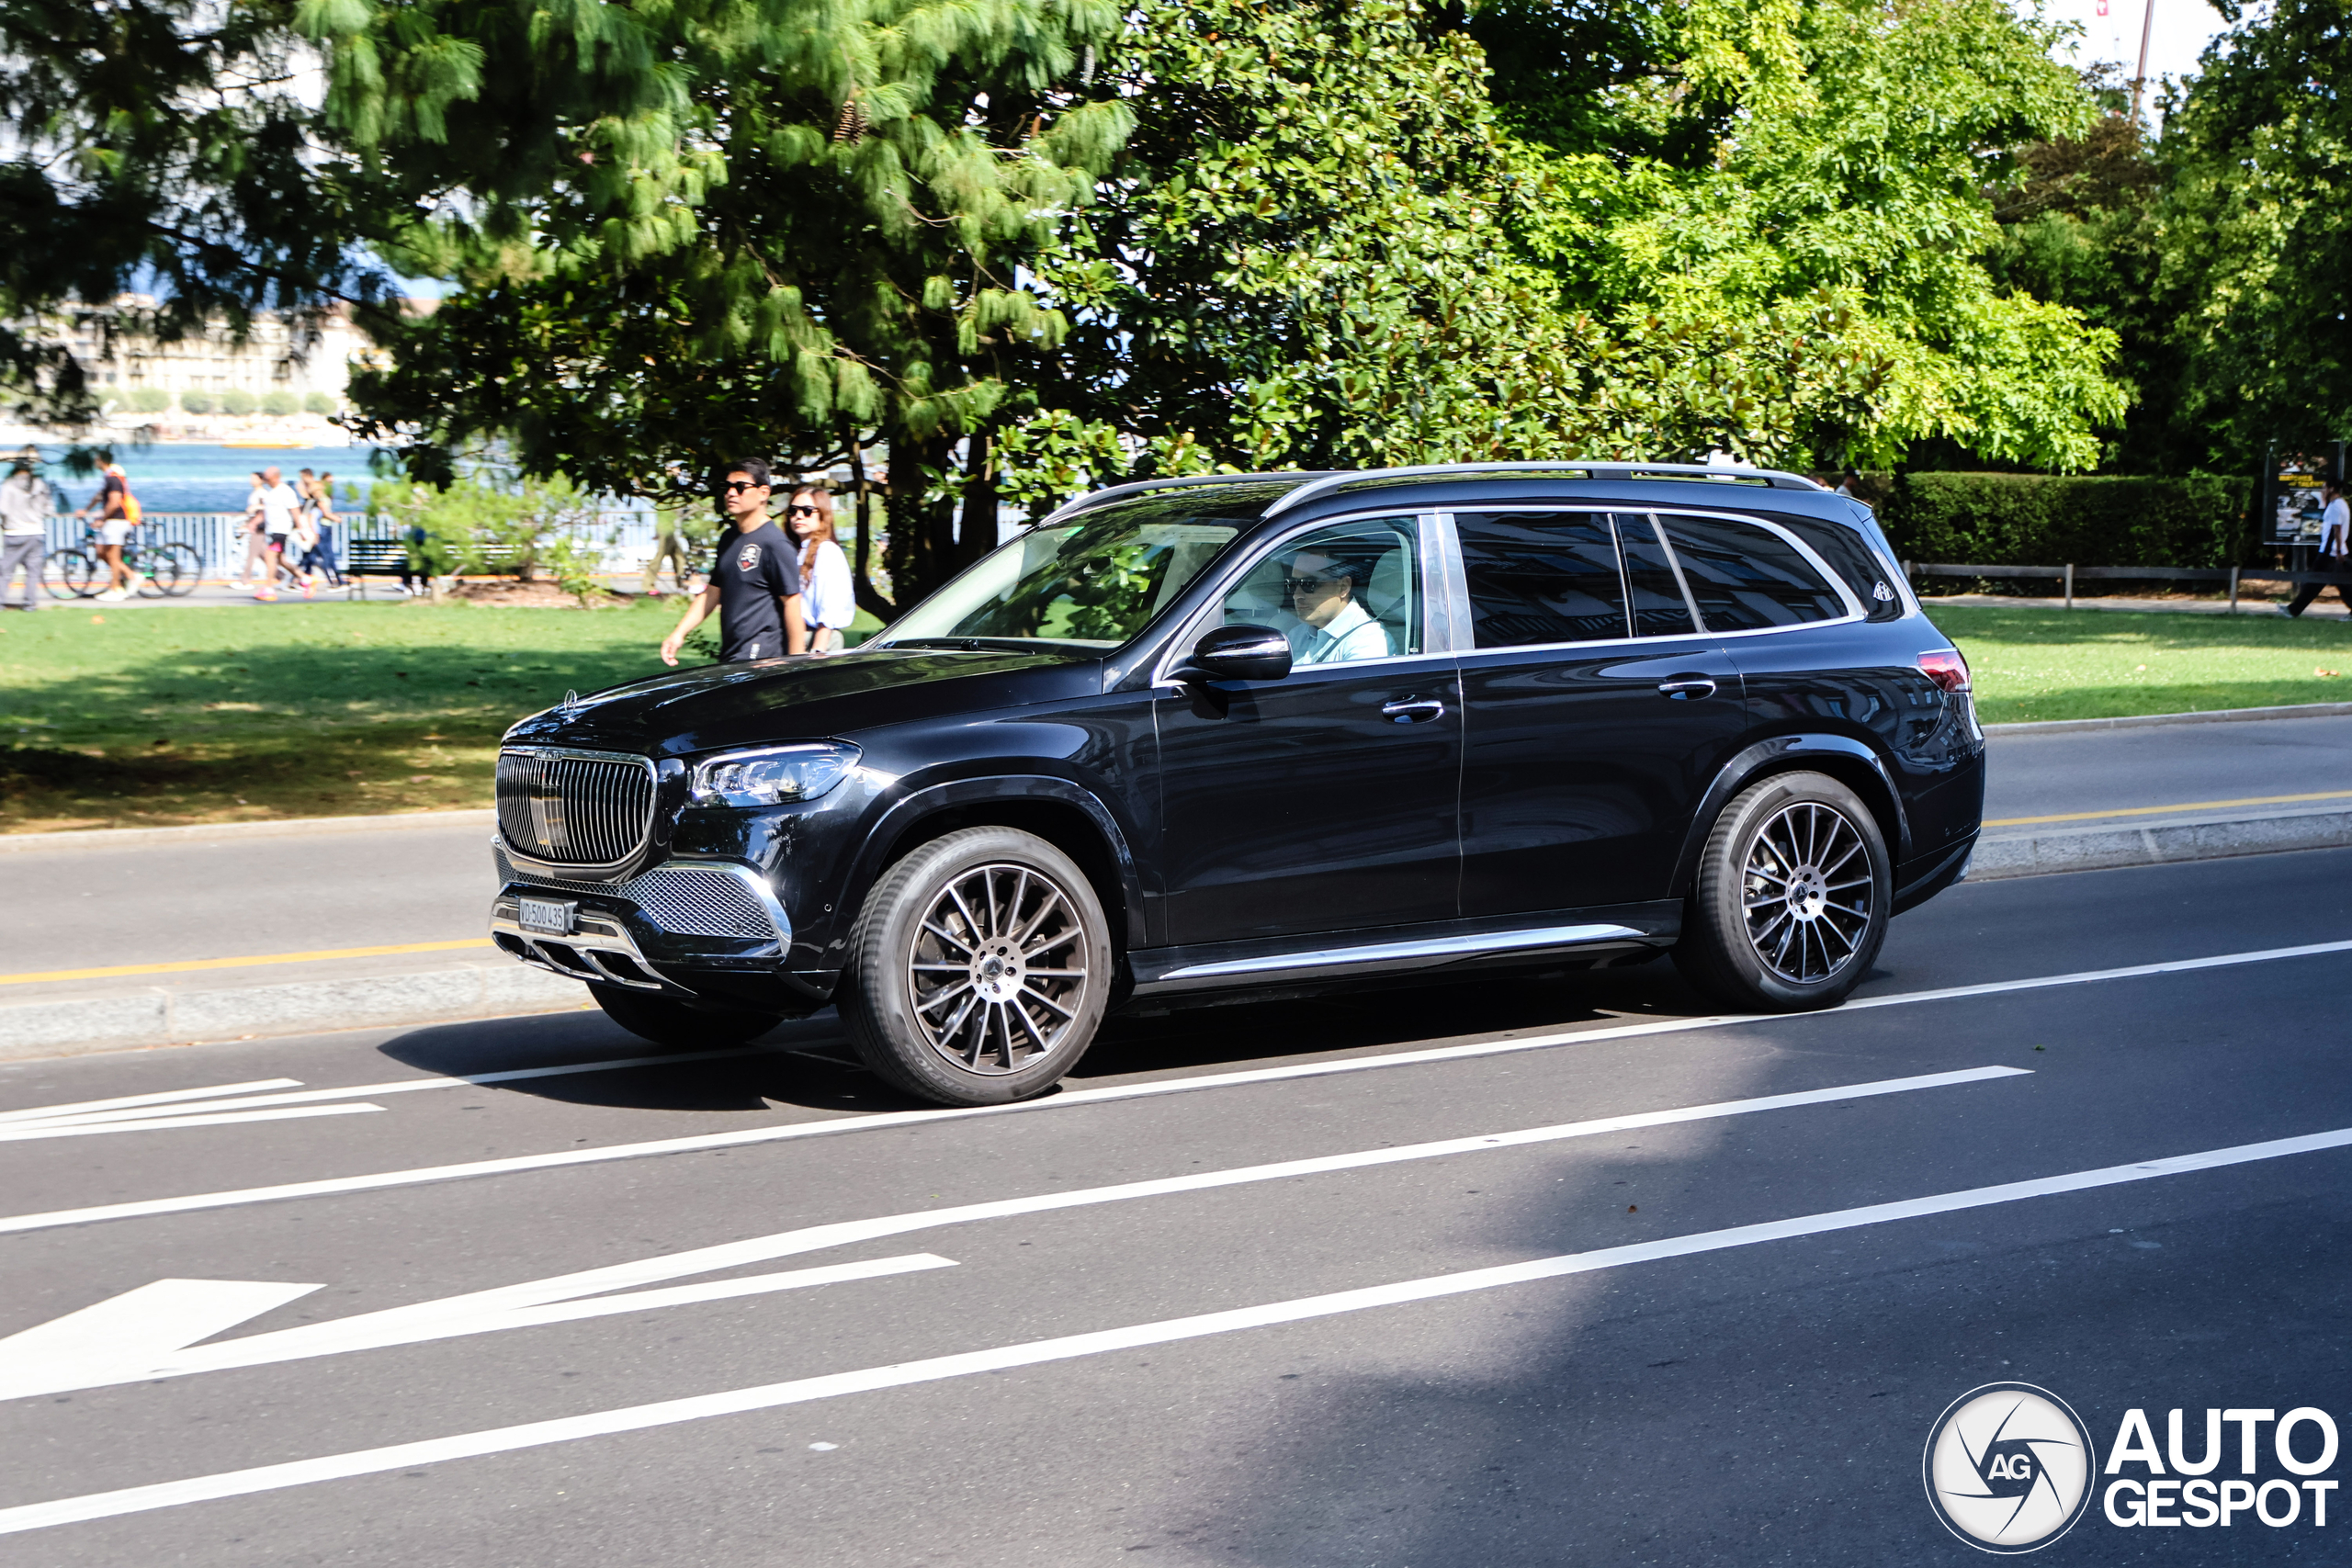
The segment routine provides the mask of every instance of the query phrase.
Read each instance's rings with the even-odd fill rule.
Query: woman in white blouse
[[[856,607],[852,575],[846,557],[835,538],[833,497],[828,490],[805,489],[794,491],[786,509],[786,527],[800,545],[799,567],[806,616],[810,635],[809,652],[821,655],[843,649],[845,633],[854,619]]]

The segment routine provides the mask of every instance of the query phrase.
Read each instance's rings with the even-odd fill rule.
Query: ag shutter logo
[[[2074,1411],[2054,1394],[2030,1384],[2005,1382],[1971,1390],[1948,1407],[1930,1430],[1922,1463],[1928,1501],[1939,1520],[1964,1542],[1996,1554],[2018,1554],[2038,1550],[2064,1535],[2083,1515],[2091,1496],[2095,1451],[2087,1429]]]

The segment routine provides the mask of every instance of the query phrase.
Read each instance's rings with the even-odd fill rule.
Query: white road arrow
[[[602,1292],[759,1261],[804,1248],[799,1234],[789,1233],[514,1285],[207,1345],[197,1343],[323,1287],[314,1284],[173,1279],[159,1280],[0,1340],[0,1398],[16,1398],[255,1365],[949,1267],[954,1261],[930,1254],[916,1254],[614,1295]]]

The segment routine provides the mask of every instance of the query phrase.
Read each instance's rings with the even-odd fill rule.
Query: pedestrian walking
[[[855,619],[854,587],[847,558],[837,542],[834,497],[829,490],[812,487],[795,491],[786,506],[786,525],[799,547],[797,565],[803,588],[810,653],[821,655],[844,649],[844,634]]]
[[[2334,575],[2352,573],[2352,507],[2347,507],[2342,479],[2329,480],[2324,489],[2324,505],[2322,516],[2320,549],[2315,567],[2319,572]],[[2314,601],[2324,585],[2316,582],[2301,583],[2284,613],[2298,617]],[[2352,610],[2352,589],[2338,585],[2339,597]]]
[[[45,525],[53,502],[50,486],[38,471],[39,451],[28,446],[12,460],[10,474],[0,484],[0,607],[29,612],[40,608],[39,597],[45,550]],[[22,600],[18,604],[5,604],[8,588],[19,570],[23,572]]]
[[[655,596],[659,570],[664,562],[668,562],[676,589],[682,594],[689,592],[690,563],[684,536],[683,520],[674,508],[664,506],[656,509],[654,550],[646,565],[641,585],[642,596]]]
[[[109,586],[94,597],[101,602],[120,602],[130,598],[131,574],[123,556],[130,531],[140,521],[139,506],[130,489],[127,475],[119,464],[108,463],[101,468],[101,488],[89,503],[75,513],[76,519],[85,519],[94,509],[99,513],[94,526],[98,536],[97,551],[109,571]]]
[[[266,488],[261,471],[254,471],[249,476],[251,482],[241,529],[245,542],[244,558],[238,573],[242,585],[259,590],[266,561],[266,535],[264,524],[262,499]]]
[[[723,468],[718,499],[729,525],[718,542],[716,558],[705,589],[691,599],[683,616],[659,649],[664,664],[675,666],[684,639],[715,610],[721,617],[720,661],[729,663],[805,652],[808,642],[797,553],[769,518],[767,509],[773,491],[768,464],[752,458]]]
[[[341,569],[337,531],[340,520],[333,506],[334,476],[330,470],[320,474],[311,488],[313,524],[317,543],[314,552],[317,563],[331,585],[337,588],[345,588],[349,585]]]
[[[273,466],[262,471],[257,502],[265,534],[265,581],[254,596],[266,603],[275,601],[280,574],[287,576],[295,587],[303,583],[288,554],[300,508],[300,499],[293,487],[285,482],[280,469]]]

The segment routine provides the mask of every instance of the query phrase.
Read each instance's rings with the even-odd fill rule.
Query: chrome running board
[[[1153,984],[1320,972],[1362,964],[1395,969],[1431,967],[1468,958],[1523,951],[1652,940],[1650,934],[1615,923],[1546,928],[1337,948],[1189,965],[1153,977]]]

